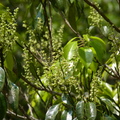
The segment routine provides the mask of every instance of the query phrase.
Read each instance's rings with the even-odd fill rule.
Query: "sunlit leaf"
[[[88,119],[91,120],[95,120],[96,118],[97,113],[96,104],[93,102],[90,102],[86,103],[85,113]]]
[[[49,108],[46,114],[45,120],[55,120],[55,118],[59,111],[60,104],[56,104],[58,105],[54,105]]]
[[[85,106],[84,101],[79,101],[76,105],[76,115],[78,119],[79,120],[83,120],[84,118],[84,114],[85,116],[84,112],[84,108]]]
[[[72,115],[73,111],[72,110],[66,111],[68,110],[64,110],[62,113],[61,118],[61,120],[72,120]]]
[[[63,54],[66,60],[67,59],[69,60],[72,59],[72,57],[76,55],[77,43],[77,41],[72,41],[77,38],[74,38],[68,42],[65,46],[63,50],[64,54]]]
[[[3,88],[5,83],[5,73],[3,69],[2,68],[1,66],[0,69],[0,90],[1,92]]]
[[[101,98],[101,101],[105,103],[107,108],[112,112],[114,111],[114,107],[111,102],[108,98],[102,98],[101,96],[100,100]]]
[[[9,82],[9,93],[8,100],[10,104],[12,109],[17,112],[16,110],[18,109],[19,97],[19,87],[15,84],[11,82]]]
[[[3,94],[0,92],[0,120],[3,120],[4,116],[5,117],[7,109],[7,105],[6,100]]]
[[[93,56],[93,52],[91,48],[85,48],[83,47],[79,49],[79,54],[81,59],[80,59],[83,64],[87,67],[89,67],[91,64],[93,60],[94,54]]]

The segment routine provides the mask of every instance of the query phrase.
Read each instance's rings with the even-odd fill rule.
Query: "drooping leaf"
[[[49,108],[46,114],[45,119],[46,120],[55,120],[55,118],[59,111],[60,104],[56,104],[58,105],[54,105]]]
[[[13,56],[11,52],[8,52],[6,56],[4,64],[5,64],[5,67],[11,71],[13,70],[14,63]]]
[[[74,1],[69,8],[68,19],[70,24],[75,31],[77,29],[76,20],[76,11]]]
[[[64,110],[62,113],[61,118],[61,120],[72,120],[72,115],[73,111],[72,110],[66,111],[68,110]]]
[[[111,102],[108,98],[102,98],[101,96],[100,100],[101,98],[101,101],[105,103],[107,108],[108,108],[109,111],[113,112],[114,111],[114,107]]]
[[[91,36],[90,37],[90,43],[89,41],[90,46],[92,46],[95,50],[97,55],[97,59],[101,62],[102,62],[104,54],[105,54],[106,46],[105,42],[101,39],[97,37]]]
[[[89,67],[91,64],[93,60],[94,54],[93,56],[93,52],[91,48],[85,48],[83,47],[79,49],[79,53],[81,62],[87,67]]]
[[[83,120],[84,118],[84,114],[85,116],[84,112],[84,108],[85,106],[84,101],[79,101],[76,105],[76,115],[78,119],[79,120]]]
[[[7,109],[7,103],[5,98],[3,94],[0,92],[0,120],[3,120],[4,116],[5,117]]]
[[[17,112],[16,110],[18,109],[19,97],[19,87],[15,84],[11,82],[9,82],[9,93],[8,100],[10,105],[13,110]]]
[[[96,118],[97,112],[96,108],[96,104],[93,102],[90,102],[86,103],[85,111],[87,118],[87,119],[91,120],[95,120]]]
[[[1,92],[3,88],[5,83],[5,73],[3,69],[2,68],[1,66],[0,69],[0,90]]]
[[[77,38],[74,38],[68,42],[65,46],[63,50],[64,54],[63,54],[65,58],[65,59],[69,60],[72,59],[73,56],[76,55],[77,43],[77,41],[72,41]]]

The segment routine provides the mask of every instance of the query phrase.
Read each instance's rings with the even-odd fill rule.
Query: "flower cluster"
[[[7,11],[2,13],[0,16],[0,48],[3,48],[5,53],[6,52],[9,50],[13,48],[15,42],[18,38],[16,34],[16,25],[17,27],[16,21],[17,11],[18,13],[18,8],[14,10],[14,11],[13,15],[7,7]]]
[[[100,27],[101,24],[103,20],[102,16],[92,7],[90,7],[90,14],[88,18],[90,19],[90,26],[95,26]],[[98,3],[95,2],[94,4],[100,9]]]

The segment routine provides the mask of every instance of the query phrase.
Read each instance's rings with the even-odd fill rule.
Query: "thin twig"
[[[115,30],[120,33],[120,29],[107,17],[104,13],[105,12],[103,12],[94,4],[88,0],[84,0],[86,3],[92,7],[104,18]]]
[[[25,111],[21,105],[19,105],[19,108],[24,115],[26,116],[27,120],[39,120],[41,119],[37,119],[33,117],[28,115]]]
[[[53,50],[52,39],[52,30],[51,32],[52,27],[51,25],[52,25],[51,21],[52,23],[51,14],[51,10],[50,5],[51,7],[49,0],[48,2],[50,13],[50,25],[49,23],[49,19],[46,8],[46,3],[43,4],[44,12],[45,17],[48,30],[49,34],[49,46],[50,58],[50,62],[51,62],[53,58],[52,54]]]
[[[81,38],[81,37],[80,33],[75,30],[74,29],[66,18],[64,14],[62,14],[64,13],[60,11],[60,15],[61,15],[64,21],[68,26],[77,36]]]
[[[27,80],[25,77],[21,76],[21,77],[24,81],[25,82],[32,87],[38,90],[45,91],[54,95],[59,95],[60,97],[62,93],[60,93],[47,89],[48,88],[39,87],[36,85]]]
[[[33,111],[37,117],[38,118],[39,118],[35,110],[30,103],[27,95],[21,91],[20,91],[22,96],[23,96],[25,100],[27,103],[28,107],[30,111],[31,116],[33,116]]]
[[[7,114],[11,116],[13,118],[14,118],[18,119],[16,118],[20,119],[27,120],[27,117],[25,116],[19,115],[13,112],[14,111],[7,110]]]

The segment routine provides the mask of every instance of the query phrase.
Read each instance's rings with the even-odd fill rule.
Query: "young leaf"
[[[3,88],[5,83],[5,74],[4,70],[0,67],[0,90],[1,92]]]
[[[9,93],[8,100],[10,104],[12,109],[15,111],[18,109],[19,95],[19,90],[18,85],[17,87],[14,83],[10,82],[9,85],[10,88]]]
[[[105,53],[106,47],[105,42],[101,39],[97,37],[91,36],[90,37],[91,41],[89,42],[90,46],[92,46],[95,50],[97,55],[97,59],[101,62],[102,62],[103,56]]]
[[[76,115],[78,119],[79,120],[83,120],[84,118],[84,101],[79,101],[76,105]]]
[[[58,105],[54,105],[49,108],[46,114],[45,119],[46,120],[55,120],[55,118],[59,111],[60,104],[56,104]]]
[[[65,59],[69,60],[73,58],[72,57],[76,54],[77,45],[77,41],[73,41],[73,39],[69,41],[65,46],[63,50],[64,54],[63,54],[65,58]]]
[[[4,116],[5,117],[7,109],[7,105],[6,100],[3,94],[0,92],[0,120],[3,120]]]
[[[85,109],[86,115],[89,120],[95,120],[96,118],[97,113],[96,106],[94,102],[89,102],[87,103],[86,104],[86,108]]]
[[[81,60],[82,63],[87,67],[89,67],[91,64],[93,60],[94,54],[93,56],[93,52],[91,48],[83,48],[83,47],[79,49],[79,53]]]
[[[72,112],[74,111],[70,110],[68,111],[64,110],[62,113],[61,118],[61,120],[72,120]]]

